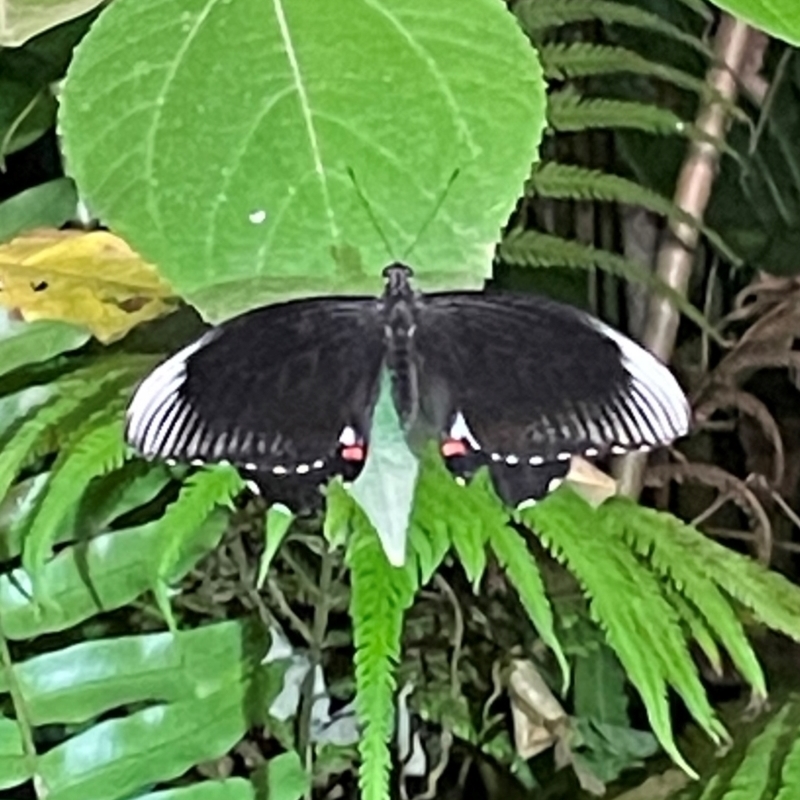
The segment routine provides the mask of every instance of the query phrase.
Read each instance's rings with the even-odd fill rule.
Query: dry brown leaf
[[[173,292],[152,266],[135,253],[122,239],[106,231],[64,231],[40,229],[28,233],[0,246],[0,304],[19,313],[27,322],[42,319],[61,320],[85,326],[102,342],[109,343],[122,337],[134,326],[173,311],[176,303]]]

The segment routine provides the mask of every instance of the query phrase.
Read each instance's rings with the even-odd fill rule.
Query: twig
[[[42,784],[42,779],[37,770],[38,757],[33,734],[34,726],[28,714],[27,704],[16,676],[13,662],[4,632],[0,631],[0,660],[6,679],[17,723],[20,733],[25,763],[28,771],[33,778],[36,797],[46,797],[49,791],[47,786]]]
[[[737,94],[737,76],[746,60],[751,30],[745,23],[729,15],[723,15],[715,39],[716,65],[711,68],[707,77],[710,99],[700,109],[695,125],[700,135],[691,142],[679,176],[674,197],[675,204],[698,221],[703,219],[709,200],[721,152],[713,142],[723,141],[727,119],[725,105],[717,100],[734,102]],[[669,235],[660,248],[656,270],[658,279],[685,296],[688,288],[694,255],[700,234],[695,225],[674,221],[669,226]],[[651,299],[642,343],[663,360],[669,361],[674,348],[680,316],[678,311],[667,298],[653,293]],[[647,455],[636,453],[621,459],[614,467],[622,493],[635,497],[640,494]]]

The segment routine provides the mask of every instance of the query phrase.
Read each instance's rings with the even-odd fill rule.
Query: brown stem
[[[711,90],[708,95],[712,99],[701,106],[695,124],[702,137],[691,142],[678,179],[674,199],[675,204],[697,220],[702,220],[709,201],[720,157],[720,150],[714,143],[723,141],[726,131],[727,116],[724,106],[713,97],[733,102],[737,94],[737,77],[745,64],[753,31],[743,22],[731,16],[723,15],[714,42],[715,64],[707,73],[707,82]],[[676,221],[669,224],[669,231],[659,251],[656,272],[661,281],[686,296],[695,252],[700,234],[696,226]],[[678,311],[665,297],[654,294],[650,299],[642,344],[666,362],[670,360],[674,348],[680,316]],[[646,461],[646,455],[637,453],[621,459],[614,467],[622,493],[635,497],[640,493]]]

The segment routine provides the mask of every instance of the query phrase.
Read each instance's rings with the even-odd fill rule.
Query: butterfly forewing
[[[499,294],[453,293],[421,296],[416,320],[415,343],[421,397],[436,396],[436,408],[442,407],[442,387],[446,387],[448,414],[461,416],[477,445],[492,458],[514,464],[522,460],[533,466],[569,458],[570,453],[596,455],[611,448],[634,449],[666,444],[686,432],[689,417],[685,397],[668,369],[644,349],[585,314],[543,298]]]
[[[140,386],[128,410],[128,440],[145,455],[196,461],[227,461],[252,470],[295,471],[300,474],[319,469],[336,453],[341,433],[348,427],[366,433],[376,398],[378,378],[384,355],[383,329],[376,298],[327,298],[290,302],[258,309],[219,326],[157,368]]]

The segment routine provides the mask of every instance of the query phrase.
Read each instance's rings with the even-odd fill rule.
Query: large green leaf
[[[767,32],[794,45],[800,45],[800,4],[795,0],[714,0],[715,4],[726,11]]]
[[[176,702],[188,700],[217,691],[234,682],[243,680],[251,668],[267,653],[267,641],[256,626],[236,621],[228,621],[177,634],[159,633],[83,642],[51,653],[42,654],[15,666],[15,677],[25,702],[29,720],[35,725],[81,723],[117,707],[145,701]],[[7,676],[0,675],[0,691],[8,691]]]
[[[278,296],[375,288],[389,253],[371,217],[378,219],[394,257],[401,257],[423,231],[414,255],[425,285],[479,285],[489,271],[493,246],[534,160],[544,123],[544,85],[536,56],[512,17],[497,0],[383,0],[341,0],[337,2],[186,0],[177,7],[162,0],[116,0],[101,16],[75,54],[62,95],[61,122],[69,168],[94,212],[160,268],[176,289],[204,311],[220,317]]]
[[[101,612],[120,607],[132,601],[152,586],[156,576],[153,554],[160,541],[161,528],[156,522],[99,536],[84,547],[74,546],[67,547],[45,566],[42,578],[52,603],[41,607],[33,600],[30,577],[20,568],[0,577],[0,617],[3,621],[3,632],[10,639],[28,639],[46,633],[67,629]],[[217,544],[227,524],[227,514],[220,511],[212,514],[202,526],[202,537],[195,536],[169,577],[176,580],[195,564],[202,555]]]
[[[201,698],[174,704],[153,706],[123,718],[102,722],[48,751],[38,761],[39,778],[49,800],[84,800],[99,798],[114,800],[131,797],[133,792],[179,776],[195,764],[217,758],[227,752],[244,734],[248,725],[246,685],[227,685],[221,690]]]
[[[90,338],[90,333],[85,329],[72,324],[56,320],[39,320],[30,323],[16,322],[5,325],[0,335],[0,376],[27,365],[42,362],[62,353],[79,348]]]

